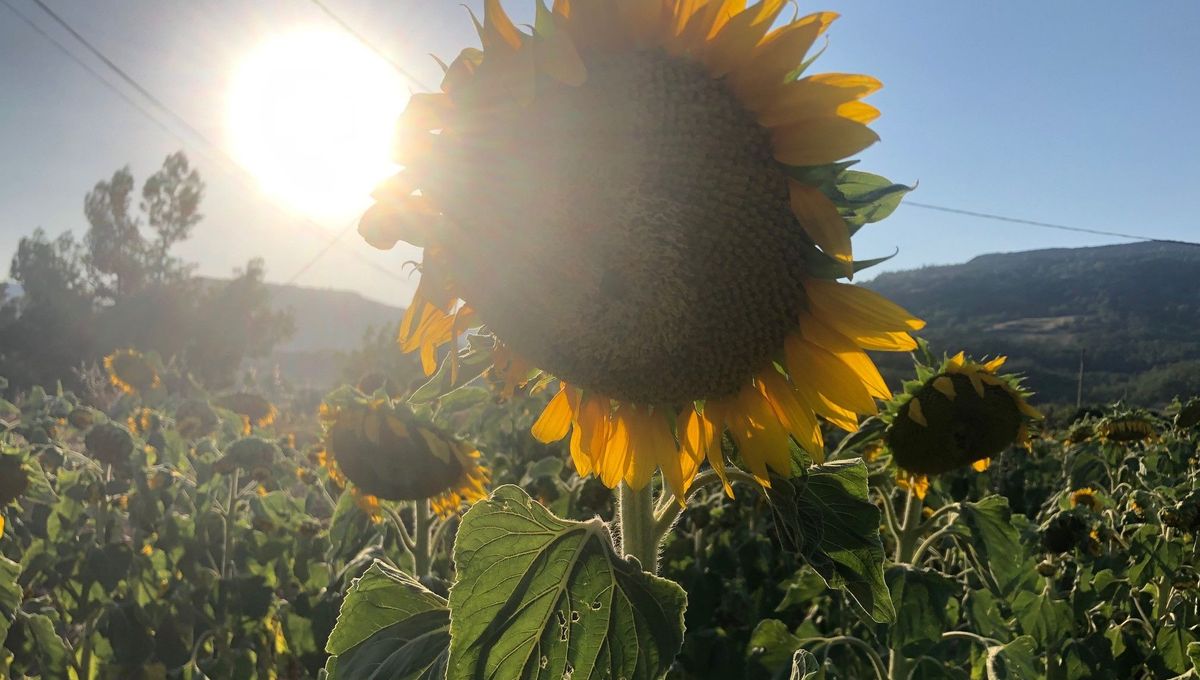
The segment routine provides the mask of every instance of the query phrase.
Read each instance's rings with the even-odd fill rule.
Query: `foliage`
[[[1200,325],[1200,304],[1193,292],[1200,269],[1200,253],[1168,244],[1140,243],[1089,248],[1059,249],[981,256],[963,264],[881,274],[867,284],[929,322],[924,337],[939,347],[960,347],[978,356],[999,354],[1012,356],[1008,368],[1027,375],[1027,383],[1037,391],[1040,403],[1075,404],[1080,354],[1085,351],[1084,403],[1106,403],[1122,399],[1151,408],[1161,408],[1174,397],[1200,393],[1200,341],[1194,330]],[[879,357],[898,377],[908,369],[902,357]]]
[[[193,267],[172,254],[172,249],[187,238],[199,221],[204,184],[181,151],[170,155],[142,186],[139,215],[132,207],[135,182],[127,167],[117,171],[110,179],[97,183],[84,202],[89,228],[79,242],[68,232],[51,241],[40,228],[21,240],[11,265],[11,278],[21,285],[22,295],[0,300],[0,375],[6,375],[13,390],[58,383],[80,388],[79,367],[94,364],[116,348],[129,347],[155,351],[164,358],[183,360],[200,381],[218,388],[231,383],[244,357],[261,356],[290,332],[290,320],[269,310],[261,260],[252,260],[227,283],[207,282],[192,275]]]

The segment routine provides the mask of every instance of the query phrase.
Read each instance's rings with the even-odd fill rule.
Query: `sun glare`
[[[238,161],[256,176],[265,191],[307,215],[335,219],[353,215],[369,203],[369,192],[377,182],[395,171],[391,150],[395,122],[409,98],[407,85],[383,59],[343,33],[320,30],[297,30],[269,38],[247,57],[234,76],[228,95],[227,126],[231,144]]]

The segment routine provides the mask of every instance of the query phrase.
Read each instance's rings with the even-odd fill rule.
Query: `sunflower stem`
[[[635,490],[623,481],[619,486],[617,523],[620,531],[622,552],[627,557],[636,557],[644,570],[653,574],[657,572],[657,563],[658,543],[656,535],[652,484],[646,484],[641,490]]]
[[[415,517],[414,558],[414,567],[418,578],[430,575],[432,565],[431,542],[431,532],[432,516],[429,500],[417,500],[415,504],[414,513]]]

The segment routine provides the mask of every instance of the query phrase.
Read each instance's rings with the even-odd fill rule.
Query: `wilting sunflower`
[[[370,398],[357,392],[350,394],[344,392],[331,398],[321,411],[321,418],[325,427],[325,466],[333,473],[334,467],[362,493],[386,500],[429,500],[435,511],[445,516],[457,511],[463,503],[470,504],[485,497],[490,472],[479,461],[479,452],[464,442],[419,419],[404,406],[385,398]]]
[[[224,396],[217,402],[221,406],[243,417],[243,434],[249,435],[253,425],[260,427],[266,427],[274,422],[278,412],[275,406],[263,396],[247,392],[239,392]]]
[[[676,493],[685,488],[705,457],[723,474],[722,434],[730,432],[748,469],[766,486],[769,469],[790,475],[789,435],[819,460],[824,450],[818,416],[849,430],[891,393],[863,349],[909,351],[923,322],[873,292],[835,280],[853,273],[850,234],[889,211],[906,187],[882,184],[892,206],[867,216],[851,185],[877,176],[848,172],[842,160],[878,139],[866,125],[879,112],[860,100],[881,86],[873,77],[847,74],[801,75],[808,51],[837,15],[820,13],[780,23],[784,0],[766,0],[743,10],[744,3],[690,0],[559,0],[550,11],[540,3],[531,35],[516,28],[496,0],[487,0],[479,29],[484,49],[466,49],[448,66],[441,93],[415,95],[401,121],[397,159],[406,169],[380,186],[359,230],[371,244],[387,249],[400,240],[424,247],[421,282],[399,330],[402,349],[419,352],[427,374],[436,369],[437,349],[481,323],[495,337],[491,374],[509,390],[536,378],[541,385],[557,379],[560,387],[533,430],[545,443],[569,436],[577,472],[641,489],[659,467]]]
[[[127,429],[111,422],[105,422],[94,425],[87,433],[84,440],[87,453],[99,462],[116,467],[123,467],[128,465],[134,450],[134,439]]]
[[[220,423],[220,418],[209,402],[205,400],[194,399],[186,401],[179,405],[175,412],[176,429],[185,439],[195,439],[205,436],[214,432]]]
[[[1016,376],[996,374],[1006,359],[1001,357],[982,364],[969,360],[961,352],[935,368],[918,365],[918,380],[906,384],[905,393],[893,402],[884,417],[889,424],[885,437],[897,465],[912,474],[938,474],[970,464],[978,470],[986,469],[987,461],[1014,443],[1028,444],[1027,422],[1043,417],[1026,402],[1027,392],[1023,391]]]
[[[1072,508],[1082,506],[1090,510],[1095,511],[1099,508],[1100,504],[1096,491],[1089,487],[1084,487],[1071,492],[1069,500]]]
[[[1187,402],[1181,405],[1174,419],[1174,423],[1177,428],[1184,430],[1195,428],[1200,425],[1200,397],[1194,397]]]
[[[1126,410],[1115,412],[1106,416],[1099,421],[1096,426],[1096,431],[1103,440],[1109,442],[1125,443],[1150,440],[1158,436],[1154,418],[1143,410]]]
[[[122,349],[115,351],[103,359],[103,363],[110,380],[111,384],[127,394],[140,394],[157,387],[162,383],[154,366],[144,354],[134,349]]]
[[[0,507],[6,506],[24,494],[29,485],[29,476],[23,465],[20,457],[14,455],[0,454]]]

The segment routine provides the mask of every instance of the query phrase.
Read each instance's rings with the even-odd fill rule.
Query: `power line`
[[[349,233],[358,222],[358,218],[354,218],[334,237],[331,239],[287,280],[284,285],[291,285],[304,274],[328,253],[348,233]]]
[[[425,84],[386,53],[373,44],[341,18],[321,0],[309,0],[329,18],[336,23],[344,30],[385,61],[401,75],[424,91],[432,91],[432,88]]]
[[[56,23],[70,34],[120,78],[144,97],[160,111],[173,119],[190,133],[205,147],[215,153],[223,170],[243,189],[251,193],[256,193],[246,185],[242,177],[244,170],[224,151],[109,58],[41,0],[31,0]],[[184,142],[151,113],[131,100],[113,84],[72,54],[68,49],[34,24],[30,19],[22,14],[6,0],[0,0],[34,30],[53,44],[73,61],[81,66],[101,83],[150,119],[174,138]],[[403,277],[354,251],[350,251],[358,259],[377,271],[398,281],[404,281]],[[324,239],[327,235],[326,229],[309,218],[303,216],[300,221],[312,228]],[[321,252],[325,253],[340,241],[343,232],[327,242]],[[305,272],[314,262],[305,265]],[[272,203],[268,203],[279,210],[283,210]]]
[[[1038,221],[936,205],[906,200],[902,205],[949,213],[1031,226],[1074,232],[1116,237],[1139,241],[1200,247],[1200,242],[1161,238],[1117,232],[1100,230]]]

